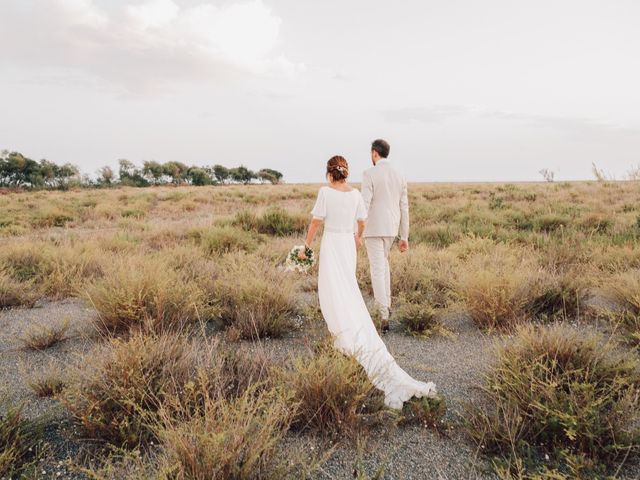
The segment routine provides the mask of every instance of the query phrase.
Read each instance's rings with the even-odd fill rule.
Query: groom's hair
[[[372,151],[376,151],[380,157],[384,158],[388,157],[390,151],[390,147],[389,143],[382,139],[377,139],[372,142],[371,147]]]

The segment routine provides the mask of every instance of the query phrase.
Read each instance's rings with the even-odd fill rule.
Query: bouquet
[[[292,271],[305,272],[315,264],[315,257],[312,249],[303,245],[298,245],[293,247],[287,256],[285,264],[288,271]],[[304,250],[306,257],[304,260],[299,258],[299,252]]]

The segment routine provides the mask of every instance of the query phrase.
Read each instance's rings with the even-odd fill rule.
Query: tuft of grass
[[[392,292],[397,295],[409,298],[416,302],[427,303],[435,308],[446,308],[451,302],[454,273],[456,269],[456,260],[451,253],[438,251],[418,245],[405,254],[394,250],[390,257]]]
[[[13,478],[14,474],[18,478],[36,464],[37,457],[37,450],[41,442],[43,426],[41,421],[26,419],[23,414],[23,407],[8,405],[3,401],[2,409],[0,415],[0,477],[5,478]]]
[[[231,329],[232,335],[239,338],[250,339],[269,337],[280,337],[298,328],[295,316],[299,309],[296,299],[296,285],[293,277],[253,257],[242,255],[235,255],[230,257],[218,277],[210,287],[221,308],[220,317],[225,325]]]
[[[65,339],[69,326],[69,320],[65,319],[64,321],[56,324],[41,324],[30,327],[20,339],[23,345],[23,348],[27,350],[44,350],[52,347],[63,341]]]
[[[352,357],[346,356],[327,345],[321,345],[312,358],[298,357],[289,368],[281,373],[285,390],[292,392],[293,398],[299,405],[291,426],[295,429],[315,431],[325,437],[332,438],[344,437],[355,438],[360,434],[366,433],[367,428],[384,420],[384,395],[372,385],[361,365]]]
[[[527,307],[537,296],[540,289],[540,271],[530,258],[526,252],[519,252],[506,247],[496,249],[488,254],[480,254],[470,259],[459,274],[457,281],[457,293],[476,324],[485,329],[506,329],[511,327],[527,316]]]
[[[236,478],[241,479],[282,478],[290,467],[278,454],[279,443],[287,431],[296,406],[288,395],[277,389],[257,391],[249,389],[237,398],[229,399],[222,397],[207,398],[200,411],[186,420],[165,419],[165,425],[159,429],[159,437],[164,446],[164,462],[173,469],[171,477],[198,480]]]
[[[67,384],[67,380],[59,367],[54,364],[50,364],[45,371],[31,376],[27,382],[36,395],[41,398],[50,397],[54,397],[63,391]]]
[[[413,397],[403,405],[402,413],[400,423],[403,424],[418,424],[439,430],[442,425],[442,419],[446,410],[446,404],[444,398],[439,395],[435,397],[425,397],[417,398]]]
[[[250,358],[242,351],[223,349],[218,342],[206,342],[174,334],[150,335],[135,333],[125,340],[116,338],[109,341],[102,353],[97,356],[93,355],[90,364],[70,379],[69,385],[62,394],[62,401],[87,434],[117,446],[132,447],[157,439],[157,428],[164,415],[181,415],[201,409],[206,398],[218,397],[233,398],[240,395],[253,384],[264,380],[268,368],[258,355]]]
[[[442,325],[438,318],[437,311],[427,303],[419,303],[403,300],[394,315],[406,331],[412,335],[425,338],[431,336],[434,332],[442,330]]]
[[[226,226],[221,226],[208,229],[200,230],[194,230],[190,232],[190,236],[195,239],[207,255],[220,255],[238,251],[251,252],[255,251],[258,245],[258,241],[255,236],[249,232]]]
[[[553,233],[566,228],[570,224],[570,220],[566,217],[560,215],[554,214],[544,214],[534,219],[534,223],[536,230],[547,233]]]
[[[39,228],[63,227],[68,223],[74,221],[74,216],[69,212],[56,206],[50,206],[39,209],[32,218],[32,226]]]
[[[0,252],[0,263],[6,266],[7,273],[19,281],[24,281],[35,280],[41,273],[44,269],[45,257],[45,252],[41,245],[30,242],[18,245],[12,245]]]
[[[193,281],[185,280],[160,257],[141,257],[123,257],[115,259],[111,265],[105,267],[105,276],[87,285],[85,294],[98,313],[95,325],[99,332],[107,334],[126,333],[132,329],[139,328],[156,331],[180,329],[188,324],[212,318],[217,310],[210,303],[202,289]]]
[[[21,282],[13,278],[4,270],[0,270],[0,309],[16,307],[20,306],[31,307],[35,304],[38,296],[31,281]]]
[[[605,282],[604,290],[606,295],[616,302],[626,311],[636,316],[640,315],[640,269],[632,269],[627,271],[615,274],[609,280]]]
[[[582,302],[586,294],[588,284],[584,272],[579,272],[573,268],[572,270],[553,274],[543,275],[540,288],[535,297],[531,299],[526,309],[531,315],[540,319],[547,320],[575,318],[579,315]]]
[[[235,226],[239,226],[245,230],[276,236],[283,236],[303,233],[307,228],[309,219],[308,216],[297,213],[293,214],[280,207],[272,206],[267,209],[261,216],[257,216],[251,212],[247,211],[242,211],[237,214],[231,223]]]
[[[497,349],[495,364],[487,374],[483,391],[487,401],[468,406],[467,429],[482,450],[496,459],[496,463],[510,472],[519,464],[534,472],[541,466],[537,460],[545,454],[549,459],[548,467],[563,468],[579,459],[584,465],[591,464],[597,476],[628,458],[637,458],[640,450],[640,364],[633,354],[618,351],[613,343],[605,341],[597,334],[578,330],[562,324],[546,327],[520,326],[515,335]]]

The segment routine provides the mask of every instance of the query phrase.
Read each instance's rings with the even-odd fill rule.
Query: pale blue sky
[[[77,164],[87,173],[125,157],[135,162],[179,160],[186,163],[267,166],[281,170],[289,181],[322,181],[324,162],[332,154],[343,154],[351,163],[354,181],[369,164],[369,142],[376,137],[386,138],[392,145],[391,157],[412,181],[538,180],[541,167],[554,170],[558,179],[591,179],[591,161],[618,179],[640,161],[640,5],[637,1],[548,0],[353,1],[265,0],[235,1],[177,0],[1,0],[0,5],[0,33],[5,40],[0,43],[0,148],[16,149],[32,157]]]

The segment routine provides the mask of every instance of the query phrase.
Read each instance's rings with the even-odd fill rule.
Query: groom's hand
[[[362,237],[358,235],[354,235],[355,240],[356,248],[362,247],[363,243],[363,241]]]
[[[400,252],[405,252],[409,250],[409,245],[408,240],[400,240],[399,243],[399,248]]]

